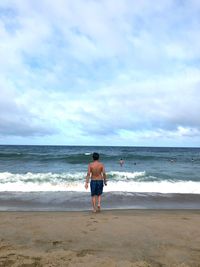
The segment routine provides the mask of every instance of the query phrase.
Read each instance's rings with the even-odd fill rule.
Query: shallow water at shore
[[[0,211],[76,211],[91,210],[90,193],[68,192],[1,192],[0,197]],[[104,193],[102,199],[102,209],[171,209],[200,209],[200,194],[167,194],[150,193],[111,192],[108,193]]]

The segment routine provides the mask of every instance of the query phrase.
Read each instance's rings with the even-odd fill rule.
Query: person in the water
[[[119,161],[120,166],[122,167],[124,163],[124,160],[121,158]]]

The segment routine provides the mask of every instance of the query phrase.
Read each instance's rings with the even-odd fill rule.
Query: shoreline
[[[135,267],[182,266],[200,267],[200,239],[199,226],[200,210],[142,210],[125,209],[127,210],[103,210],[102,212],[94,214],[90,211],[72,211],[62,212],[58,211],[54,212],[49,211],[41,212],[31,211],[25,212],[15,211],[11,211],[0,212],[0,266],[44,266],[48,267],[53,266],[78,266],[99,267],[105,266],[111,267],[115,266],[120,267]]]
[[[99,216],[114,215],[118,214],[122,216],[131,215],[145,215],[145,216],[149,214],[152,215],[152,214],[157,215],[166,215],[171,214],[169,215],[189,214],[193,215],[194,214],[198,214],[200,217],[200,209],[127,209],[103,209],[102,208],[100,212],[93,213],[92,208],[91,209],[85,210],[59,211],[47,211],[49,210],[43,211],[36,211],[38,210],[30,211],[0,211],[0,217],[4,215],[5,214],[11,214],[15,215],[20,214],[24,215],[29,214],[36,214],[40,215],[47,214],[51,215],[49,214],[55,215],[53,214],[61,215],[74,216],[72,215],[79,216]]]
[[[89,192],[75,192],[68,191],[64,192],[0,192],[0,211],[73,211],[91,210],[91,197]],[[102,198],[102,208],[106,210],[129,209],[142,209],[146,210],[151,209],[183,209],[187,210],[200,209],[200,194],[175,194],[147,193],[114,192],[104,192]]]

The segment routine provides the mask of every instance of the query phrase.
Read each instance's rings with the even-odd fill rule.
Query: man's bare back
[[[91,163],[90,163],[88,167],[88,173],[91,178],[91,179],[96,180],[100,180],[104,179],[105,171],[104,165],[100,162],[99,161],[95,161]]]

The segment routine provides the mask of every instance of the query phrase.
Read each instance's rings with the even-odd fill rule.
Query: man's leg
[[[101,204],[101,195],[98,195],[98,209],[100,212]]]
[[[96,196],[92,196],[92,202],[93,212],[96,212]]]

